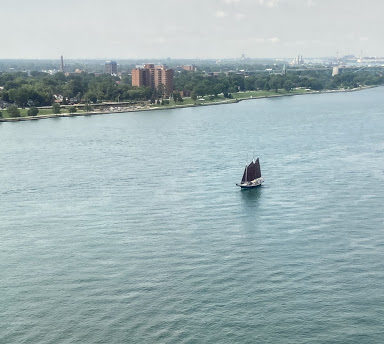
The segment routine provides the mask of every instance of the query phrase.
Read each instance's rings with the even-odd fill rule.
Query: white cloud
[[[279,4],[279,0],[259,0],[259,5],[266,7],[273,8],[273,7],[277,7]]]
[[[302,40],[298,40],[294,41],[289,41],[284,43],[284,46],[290,47],[295,46],[303,46],[309,43],[308,41]]]
[[[237,3],[238,3],[241,1],[239,0],[224,0],[222,1],[228,4]]]
[[[235,16],[236,20],[240,20],[244,18],[245,16],[245,14],[241,13],[236,13]]]
[[[247,42],[247,44],[261,44],[276,43],[280,42],[280,39],[277,37],[266,38],[260,37],[253,37],[243,40]]]
[[[162,44],[166,42],[168,40],[164,37],[162,36],[158,36],[160,37],[155,37],[157,38],[153,39],[153,43],[160,44]]]
[[[227,13],[223,11],[220,10],[216,12],[215,15],[215,16],[219,18],[223,18],[227,16]]]
[[[277,37],[271,37],[273,38],[269,38],[268,41],[272,43],[277,43],[281,40]]]
[[[314,7],[315,5],[315,4],[314,0],[307,0],[307,7]]]

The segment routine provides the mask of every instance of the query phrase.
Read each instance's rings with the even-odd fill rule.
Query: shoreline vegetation
[[[337,69],[324,66],[293,66],[287,70],[285,66],[277,65],[272,67],[250,64],[243,66],[237,63],[225,67],[221,65],[209,66],[203,64],[195,71],[180,70],[181,67],[174,67],[176,71],[173,78],[173,86],[166,91],[163,84],[153,87],[135,86],[129,73],[112,74],[108,73],[89,73],[84,71],[66,72],[28,71],[0,72],[0,121],[4,122],[93,115],[100,114],[158,110],[232,103],[247,99],[253,99],[356,90],[371,86],[384,85],[384,67],[360,68],[356,67]]]
[[[225,98],[222,94],[215,97],[209,96],[201,97],[195,100],[189,97],[185,97],[182,103],[172,101],[166,105],[139,103],[134,104],[125,102],[109,102],[98,104],[91,110],[86,110],[85,107],[77,106],[85,109],[70,113],[70,106],[62,106],[59,113],[52,113],[52,107],[43,107],[39,108],[39,114],[32,116],[28,115],[28,109],[20,109],[20,117],[0,117],[0,122],[14,122],[54,118],[85,116],[120,113],[147,111],[161,110],[216,105],[230,104],[237,103],[244,100],[259,99],[282,97],[299,95],[350,92],[358,91],[375,87],[379,87],[376,85],[362,86],[349,89],[323,90],[319,91],[300,88],[289,91],[284,90],[274,91],[248,91],[233,93],[233,98]]]

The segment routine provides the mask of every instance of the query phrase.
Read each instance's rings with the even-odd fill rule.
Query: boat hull
[[[265,181],[264,180],[263,178],[259,178],[255,180],[250,182],[237,184],[236,185],[243,189],[250,189],[255,188],[262,185],[261,184]]]

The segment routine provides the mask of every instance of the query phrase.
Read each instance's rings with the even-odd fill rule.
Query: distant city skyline
[[[0,51],[0,59],[14,58],[31,59],[55,59],[63,55],[68,59],[94,59],[185,58],[234,58],[243,55],[253,58],[283,58],[301,55],[305,57],[317,57],[354,54],[358,56],[384,56],[382,38],[384,31],[381,21],[381,15],[384,10],[384,2],[379,0],[222,0],[195,0],[187,3],[177,0],[163,0],[161,6],[154,0],[140,1],[108,0],[68,0],[64,2],[56,0],[37,0],[33,2],[22,0],[1,0],[2,18],[0,24],[3,34],[2,47]]]

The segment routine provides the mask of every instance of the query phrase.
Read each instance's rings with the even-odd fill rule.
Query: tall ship
[[[245,166],[245,168],[241,182],[237,184],[236,185],[244,189],[254,188],[260,186],[264,181],[264,180],[261,175],[261,172],[259,158],[257,158],[256,161],[254,160],[248,165]]]

